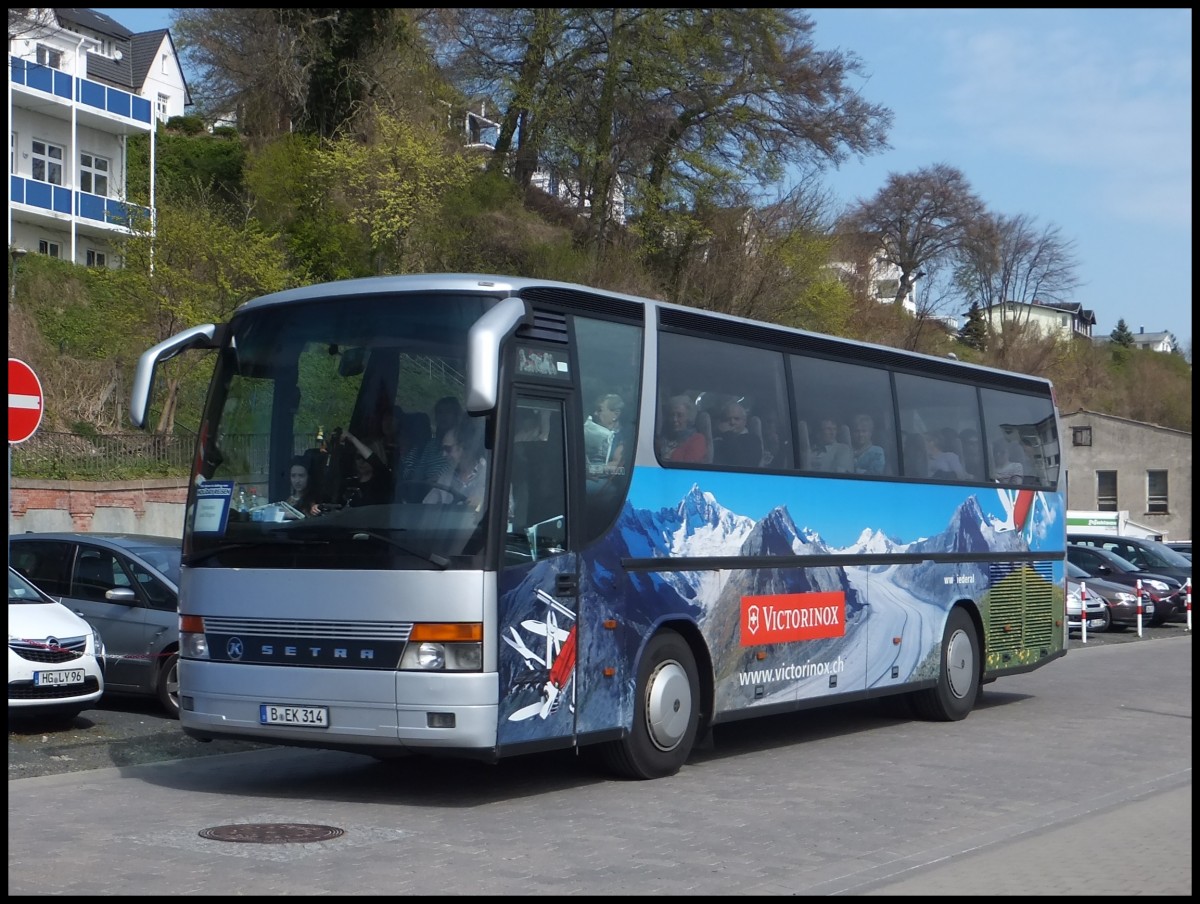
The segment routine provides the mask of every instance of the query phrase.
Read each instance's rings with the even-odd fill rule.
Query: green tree
[[[427,266],[415,237],[418,227],[434,219],[448,193],[466,185],[478,170],[476,164],[465,154],[445,154],[438,133],[382,114],[377,117],[377,138],[369,144],[350,138],[340,138],[323,145],[317,152],[313,174],[327,189],[341,215],[361,232],[369,245],[375,273],[419,271]]]
[[[519,125],[532,133],[520,138],[522,158],[539,161],[561,175],[582,206],[590,208],[589,235],[594,243],[608,234],[608,203],[618,179],[625,201],[640,209],[641,233],[653,249],[667,247],[685,233],[703,206],[733,206],[730,189],[741,184],[779,185],[791,166],[834,164],[885,148],[891,112],[865,101],[848,83],[862,68],[854,55],[816,49],[812,41],[813,21],[799,9],[647,9],[624,10],[564,9],[551,18],[510,11],[472,10],[434,35],[435,46],[446,50],[453,35],[460,43],[443,69],[467,95],[488,90],[504,113],[498,154],[507,152],[504,136]]]
[[[966,320],[960,330],[958,335],[959,341],[968,347],[980,351],[986,350],[988,330],[979,303],[973,300],[966,316]]]
[[[122,250],[126,266],[119,277],[126,282],[123,298],[136,325],[130,334],[143,350],[194,324],[226,321],[238,305],[256,296],[288,287],[292,281],[275,235],[264,232],[257,221],[232,221],[218,202],[199,203],[189,194],[178,201],[167,196],[159,200],[155,235],[141,234],[127,240]],[[194,388],[205,382],[212,363],[203,356],[182,355],[166,363],[160,376],[163,399],[154,431],[165,434],[173,431],[182,387],[190,383]]]
[[[1109,337],[1112,345],[1127,349],[1132,349],[1135,344],[1135,339],[1132,333],[1127,326],[1126,322],[1122,317],[1118,322],[1114,330],[1111,332]]]

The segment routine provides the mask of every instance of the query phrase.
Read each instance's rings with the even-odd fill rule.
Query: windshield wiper
[[[327,541],[315,539],[305,540],[281,537],[275,537],[246,542],[240,542],[227,544],[182,558],[182,564],[193,565],[219,554],[235,550],[241,550],[265,546],[290,545],[309,545],[315,542],[320,543],[326,543]]]
[[[351,540],[375,540],[401,552],[437,566],[443,570],[450,565],[450,559],[436,553],[425,553],[404,544],[383,533],[366,528],[347,525],[331,525],[329,520],[322,519],[314,524],[296,524],[288,529],[289,535],[301,537],[315,535],[319,530],[322,539],[328,542],[332,539],[343,539],[348,535]]]
[[[435,565],[444,570],[450,563],[449,559],[436,553],[425,554],[400,543],[389,536],[365,529],[349,529],[353,540],[373,539],[390,546],[404,553],[421,559]]]

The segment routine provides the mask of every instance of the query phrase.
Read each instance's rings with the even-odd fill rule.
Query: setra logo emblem
[[[244,646],[242,640],[238,637],[230,637],[226,644],[226,653],[231,660],[240,660],[244,653]]]

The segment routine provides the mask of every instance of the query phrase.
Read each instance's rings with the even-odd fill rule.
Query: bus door
[[[561,392],[543,387],[515,391],[508,413],[507,426],[498,432],[505,472],[503,491],[508,507],[498,580],[497,602],[499,695],[498,745],[504,746],[570,738],[575,734],[576,655],[579,630],[578,557],[572,550],[567,487],[573,485],[568,468],[568,445],[581,433],[573,391],[564,386]]]

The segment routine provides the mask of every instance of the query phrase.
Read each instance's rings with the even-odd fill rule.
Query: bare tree
[[[971,227],[985,212],[984,204],[973,191],[961,171],[944,163],[922,168],[911,174],[891,174],[883,188],[870,200],[857,202],[844,217],[839,227],[841,231],[862,236],[877,251],[879,264],[891,264],[900,270],[900,275],[894,301],[898,309],[908,299],[919,271],[930,274],[953,257]]]
[[[51,34],[57,31],[56,17],[52,8],[10,8],[8,12],[8,34],[11,52],[12,42],[19,39],[31,41]]]
[[[963,241],[956,251],[955,280],[969,304],[974,303],[987,312],[989,347],[1003,361],[1016,343],[1026,337],[1032,306],[1043,303],[1064,302],[1079,285],[1073,243],[1063,239],[1058,227],[1037,228],[1034,218],[1023,214],[1012,217],[987,213],[970,224]]]

